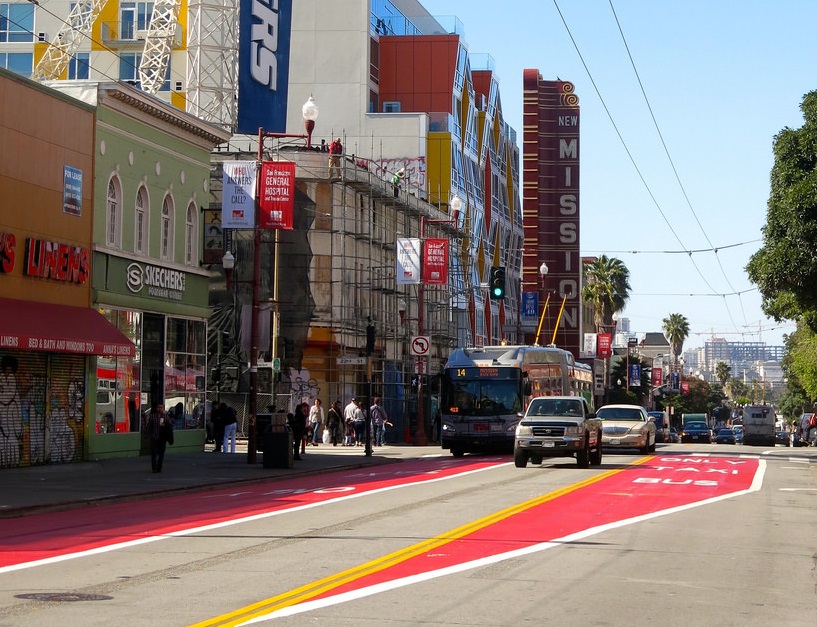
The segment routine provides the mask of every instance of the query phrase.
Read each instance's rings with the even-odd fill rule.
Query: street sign
[[[273,363],[272,367],[274,373],[279,373],[281,370],[281,362],[280,358],[277,357],[273,359]]]
[[[366,365],[366,357],[337,357],[337,365]]]
[[[411,339],[411,354],[418,356],[424,356],[428,355],[430,347],[430,336],[413,336]]]

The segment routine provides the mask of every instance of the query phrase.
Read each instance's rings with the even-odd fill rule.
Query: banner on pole
[[[424,284],[431,285],[447,285],[448,255],[448,239],[440,238],[426,238],[423,244],[423,265],[422,278]]]
[[[293,226],[295,179],[296,164],[294,162],[278,161],[264,161],[261,167],[261,183],[259,205],[259,229],[274,229],[291,230]]]
[[[597,340],[598,358],[608,358],[612,356],[612,335],[608,333],[599,333]]]
[[[397,238],[396,243],[396,285],[403,285],[420,284],[420,243],[422,241],[418,238]]]
[[[222,228],[251,229],[255,226],[255,213],[256,161],[225,161],[223,165],[222,218]]]

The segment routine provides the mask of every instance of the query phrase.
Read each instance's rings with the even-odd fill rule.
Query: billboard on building
[[[292,9],[292,0],[241,0],[239,12],[239,59],[237,133],[256,134],[260,128],[273,132],[286,132],[287,103]]]

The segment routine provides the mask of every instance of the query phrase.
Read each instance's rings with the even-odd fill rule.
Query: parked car
[[[812,413],[803,413],[798,421],[795,431],[793,443],[795,447],[802,446],[817,446],[817,415]]]
[[[691,421],[693,422],[687,422],[683,427],[681,434],[681,443],[687,443],[695,442],[712,443],[712,434],[710,429],[705,422]]]
[[[737,425],[739,426],[734,426],[732,429],[735,435],[737,445],[738,444],[743,444],[743,430],[741,425]]]
[[[596,417],[602,421],[602,443],[604,448],[637,448],[645,454],[656,449],[656,427],[655,422],[651,420],[645,409],[638,405],[616,404],[601,407],[596,413]]]
[[[789,431],[785,430],[778,430],[775,434],[775,444],[781,444],[788,447],[791,446],[791,439]]]
[[[735,433],[732,429],[728,428],[719,429],[715,437],[715,444],[729,444],[736,445],[736,440]]]
[[[680,435],[675,427],[671,427],[669,433],[669,442],[674,443],[680,443],[681,441]]]

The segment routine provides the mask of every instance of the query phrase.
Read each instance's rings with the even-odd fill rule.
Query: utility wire
[[[695,210],[691,202],[679,175],[658,123],[631,53],[613,4],[613,0],[608,0],[612,12],[622,40],[645,102],[657,133],[682,194],[695,220],[707,242],[715,253],[715,256],[722,274],[732,292],[736,291],[728,277],[717,253],[718,249],[714,247]],[[747,317],[742,302],[739,298],[742,313],[745,322]],[[730,309],[727,305],[727,312],[732,322],[737,328]]]

